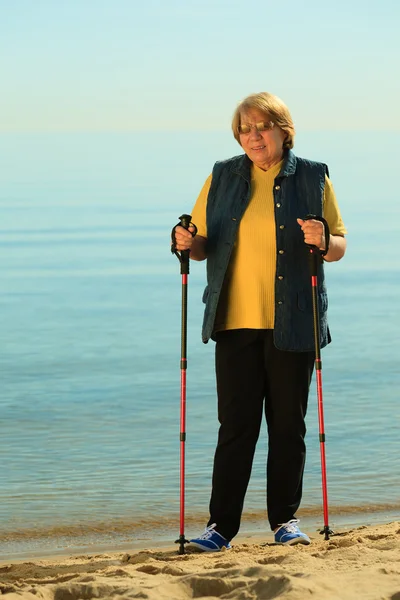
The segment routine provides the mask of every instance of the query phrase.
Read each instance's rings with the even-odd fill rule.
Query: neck
[[[265,171],[269,170],[271,168],[281,162],[283,158],[283,152],[282,155],[272,160],[267,162],[259,163],[254,162],[255,166]]]

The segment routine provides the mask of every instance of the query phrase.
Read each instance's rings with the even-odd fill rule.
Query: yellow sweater
[[[241,328],[270,329],[274,328],[274,295],[276,263],[276,244],[273,189],[274,181],[282,166],[283,161],[266,171],[252,164],[251,175],[251,198],[239,225],[237,237],[221,293],[215,324],[215,331]],[[343,235],[347,233],[341,217],[332,184],[326,177],[324,200],[324,216],[333,235]],[[199,235],[207,238],[206,207],[212,176],[210,175],[203,186],[192,212],[192,220],[197,226]]]

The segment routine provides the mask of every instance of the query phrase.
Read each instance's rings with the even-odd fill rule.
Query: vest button
[[[286,227],[284,225],[280,225],[279,228],[280,229],[282,230]]]
[[[279,275],[278,278],[278,280],[282,280],[285,278],[281,275]]]
[[[280,185],[276,185],[275,188],[275,190],[280,190]]]
[[[276,203],[276,207],[279,207],[277,208],[281,207],[281,204],[280,203]]]
[[[278,305],[282,305],[284,303],[282,301],[278,301],[277,303]]]
[[[281,255],[285,253],[285,251],[283,250],[279,250],[279,254],[281,254]]]

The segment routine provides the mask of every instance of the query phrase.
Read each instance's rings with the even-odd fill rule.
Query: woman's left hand
[[[326,250],[326,244],[324,226],[322,222],[317,220],[311,219],[305,220],[298,218],[297,221],[299,225],[300,225],[304,235],[304,241],[306,244],[315,246],[321,250]]]

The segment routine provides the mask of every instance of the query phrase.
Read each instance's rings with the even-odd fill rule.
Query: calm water
[[[240,152],[227,133],[142,133],[138,134],[0,135],[0,355],[2,391],[0,399],[0,555],[73,547],[77,539],[89,544],[158,538],[179,527],[179,437],[180,279],[178,261],[169,252],[169,233],[181,213],[189,211],[214,161]],[[396,196],[395,157],[400,139],[384,133],[328,133],[299,134],[296,147],[298,155],[327,161],[349,233],[347,254],[343,262],[327,266],[333,344],[322,353],[329,497],[334,520],[358,506],[366,510],[400,514],[399,386],[400,382],[399,317],[400,281],[400,205]],[[216,433],[213,344],[203,345],[200,338],[204,264],[192,264],[189,293],[189,347],[187,439],[187,522],[206,522],[211,469]],[[308,419],[308,457],[303,505],[305,516],[321,513],[320,471],[316,395],[313,384]],[[266,435],[261,436],[245,508],[246,516],[267,531],[264,506]]]

